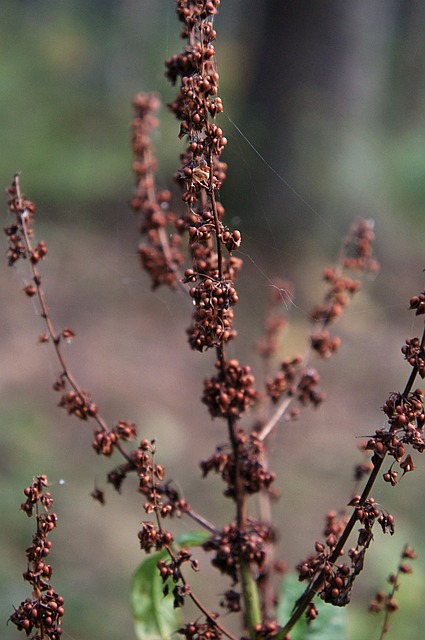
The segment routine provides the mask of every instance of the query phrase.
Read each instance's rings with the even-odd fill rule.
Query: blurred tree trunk
[[[277,172],[282,176],[316,209],[320,210],[328,198],[327,192],[336,165],[345,158],[354,131],[367,137],[382,117],[382,98],[385,87],[386,72],[400,0],[377,0],[348,2],[344,0],[269,0],[262,3],[251,1],[244,3],[244,10],[248,12],[245,37],[248,51],[253,48],[251,55],[250,79],[242,122],[251,140]],[[305,222],[323,224],[301,201],[263,166],[256,184],[261,201],[266,203],[270,216],[283,217],[282,226],[290,219],[292,233],[301,228],[305,234]],[[290,217],[285,216],[290,209]]]
[[[425,3],[421,0],[412,0],[408,2],[399,2],[397,17],[394,30],[394,38],[397,44],[391,59],[392,65],[387,91],[387,97],[388,103],[386,111],[388,118],[388,126],[393,127],[397,130],[405,130],[414,127],[423,128],[425,117],[425,39],[424,35],[425,23]]]

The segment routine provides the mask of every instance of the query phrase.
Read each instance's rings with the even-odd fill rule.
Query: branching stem
[[[304,592],[297,602],[291,617],[276,637],[279,640],[283,640],[303,614],[312,598],[316,596],[323,586],[324,578],[324,573],[322,570],[318,575]],[[357,510],[354,510],[339,539],[329,559],[329,563],[336,563],[347,540],[358,520],[357,515]],[[382,466],[386,456],[386,451],[383,456],[379,458],[375,457],[373,468],[366,483],[359,501],[360,506],[364,504],[368,498]],[[407,399],[411,391],[418,372],[418,367],[414,365],[402,395]],[[425,344],[425,327],[424,329],[421,341],[421,347],[423,348]]]

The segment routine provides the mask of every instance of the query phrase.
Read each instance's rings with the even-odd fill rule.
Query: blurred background
[[[230,141],[223,158],[230,166],[221,194],[229,225],[242,231],[244,267],[238,283],[240,302],[235,309],[238,337],[228,354],[250,364],[261,382],[261,368],[255,351],[273,278],[278,276],[295,282],[294,304],[288,306],[290,325],[282,341],[280,359],[305,350],[309,328],[308,310],[320,300],[322,268],[337,257],[339,245],[353,219],[358,216],[375,219],[380,274],[368,283],[335,330],[343,341],[339,355],[319,365],[327,401],[318,411],[305,411],[298,423],[283,425],[274,434],[271,468],[277,471],[280,499],[273,511],[282,531],[277,551],[290,568],[312,551],[327,510],[343,507],[354,489],[351,467],[362,460],[356,444],[386,422],[380,409],[390,391],[403,390],[409,371],[399,351],[407,336],[420,335],[423,323],[407,312],[409,298],[423,289],[425,218],[425,5],[418,0],[225,0],[214,23],[219,34],[216,47],[224,114],[219,122]],[[37,239],[46,239],[50,253],[42,272],[50,312],[58,330],[70,325],[78,336],[65,351],[76,378],[89,390],[112,425],[118,418],[138,422],[141,436],[158,438],[159,458],[193,506],[221,526],[234,516],[218,479],[201,480],[198,465],[227,437],[220,421],[211,421],[199,401],[203,377],[211,374],[215,355],[192,353],[185,341],[191,310],[184,295],[160,290],[152,294],[148,278],[138,268],[136,220],[127,205],[132,193],[131,100],[138,91],[158,91],[166,104],[175,95],[164,76],[164,60],[182,50],[174,0],[2,0],[0,8],[0,180],[5,189],[17,170],[25,193],[38,204]],[[115,465],[91,452],[91,428],[67,417],[51,387],[59,368],[49,347],[36,344],[43,327],[37,307],[20,290],[29,280],[24,264],[12,269],[0,263],[0,637],[13,638],[19,634],[5,622],[12,611],[29,593],[21,578],[33,523],[18,508],[34,474],[47,473],[51,483],[60,525],[52,536],[53,585],[65,597],[64,638],[134,638],[126,599],[130,577],[142,558],[136,536],[144,517],[141,501],[131,480],[120,497],[108,490],[104,508],[90,498],[94,485],[105,488],[105,475]],[[415,471],[394,488],[378,483],[374,496],[396,518],[396,535],[391,538],[376,532],[363,578],[354,589],[346,639],[379,638],[379,619],[367,613],[367,603],[398,564],[398,554],[407,541],[418,549],[413,575],[404,579],[399,595],[401,610],[394,616],[389,637],[420,638],[424,626],[424,464],[417,453]],[[178,126],[164,106],[155,136],[160,182],[166,186],[179,164]],[[205,594],[209,565],[201,554],[201,575],[191,580],[204,594],[218,600],[227,583],[221,579]],[[177,531],[193,528],[189,521],[176,522]],[[5,198],[2,207],[3,226],[9,223]]]

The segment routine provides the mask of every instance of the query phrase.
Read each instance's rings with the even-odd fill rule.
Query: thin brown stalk
[[[312,599],[321,590],[324,580],[324,573],[322,570],[304,592],[297,602],[292,615],[288,621],[277,636],[278,640],[283,640],[303,614]],[[336,563],[346,542],[358,520],[357,511],[354,510],[341,535],[339,538],[336,546],[329,558],[329,563]],[[386,451],[383,456],[375,459],[373,468],[369,476],[360,498],[359,504],[363,505],[370,495],[372,489],[377,478],[386,456]],[[418,367],[414,365],[402,395],[407,398],[412,389],[415,380],[418,373]],[[421,341],[421,346],[424,347],[425,343],[425,327],[424,329]]]

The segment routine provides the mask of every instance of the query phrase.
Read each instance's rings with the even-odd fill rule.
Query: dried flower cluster
[[[418,369],[418,373],[421,378],[425,378],[425,354],[423,346],[420,342],[418,336],[413,338],[407,338],[405,346],[403,346],[401,350],[405,357],[405,358],[412,367],[416,367]]]
[[[201,399],[210,417],[224,420],[228,439],[200,464],[203,477],[215,472],[224,483],[224,495],[232,500],[236,512],[229,524],[217,527],[193,510],[156,459],[156,441],[139,439],[136,423],[121,419],[110,426],[87,390],[83,389],[69,371],[61,346],[76,336],[69,326],[56,332],[46,305],[38,263],[48,255],[45,242],[34,242],[35,205],[21,194],[18,175],[8,190],[9,209],[14,221],[6,227],[9,266],[24,258],[29,265],[30,280],[23,289],[26,295],[37,300],[47,329],[38,339],[53,346],[61,369],[52,387],[60,394],[59,407],[80,420],[94,424],[92,449],[106,458],[118,453],[120,460],[106,478],[117,492],[131,473],[136,476],[145,514],[138,535],[139,547],[146,553],[159,552],[157,565],[164,595],[171,594],[176,610],[189,598],[201,614],[179,628],[178,633],[189,640],[237,639],[223,625],[219,616],[199,600],[184,576],[187,570],[199,571],[198,563],[185,548],[179,548],[172,533],[163,527],[166,518],[188,516],[210,533],[202,548],[212,553],[211,564],[229,579],[229,588],[221,595],[220,605],[226,613],[243,613],[244,632],[253,640],[288,640],[290,631],[303,614],[311,624],[320,613],[313,600],[316,595],[335,606],[344,606],[350,601],[353,584],[363,568],[377,522],[384,533],[394,533],[394,517],[372,499],[371,491],[387,455],[394,460],[382,477],[393,486],[398,482],[397,464],[404,475],[416,469],[409,448],[421,454],[425,449],[423,390],[413,388],[416,376],[425,377],[425,335],[406,339],[402,352],[411,369],[404,391],[391,393],[383,408],[389,427],[376,430],[363,446],[363,454],[372,457],[369,463],[356,466],[356,480],[365,480],[364,490],[349,501],[350,511],[327,513],[323,542],[316,541],[314,553],[298,564],[299,580],[308,584],[284,627],[273,618],[277,598],[271,578],[282,565],[273,555],[277,535],[270,519],[270,506],[276,474],[268,469],[269,437],[278,424],[297,418],[305,406],[319,407],[325,399],[318,372],[309,360],[327,359],[337,353],[341,340],[330,331],[362,284],[352,274],[377,273],[378,264],[373,254],[373,222],[359,219],[347,233],[337,265],[324,270],[326,289],[322,300],[311,312],[312,328],[305,354],[286,357],[275,366],[281,332],[288,322],[278,306],[292,295],[292,285],[282,280],[275,281],[264,327],[264,335],[256,347],[264,365],[264,384],[257,391],[251,367],[227,355],[228,343],[235,338],[234,309],[239,297],[234,284],[243,262],[237,255],[242,235],[224,225],[224,209],[217,196],[228,170],[221,157],[228,141],[216,120],[223,108],[218,93],[218,76],[215,59],[213,18],[218,12],[219,0],[177,0],[177,14],[183,25],[184,51],[166,62],[166,77],[179,88],[176,98],[169,106],[180,123],[179,136],[187,142],[174,178],[182,191],[181,215],[173,212],[171,191],[157,188],[155,178],[156,162],[151,139],[160,102],[155,94],[138,94],[134,100],[133,143],[136,188],[130,205],[139,218],[142,241],[139,252],[142,265],[149,275],[153,286],[183,287],[194,307],[192,323],[187,332],[190,348],[201,353],[214,348],[216,373],[205,379]],[[51,567],[44,562],[51,547],[46,535],[57,525],[45,476],[38,476],[25,492],[27,499],[22,508],[30,517],[36,509],[37,531],[27,552],[29,566],[24,578],[32,585],[35,599],[23,602],[9,619],[36,640],[60,638],[63,601],[50,586]],[[394,592],[398,585],[398,574],[390,580],[394,591],[388,596],[377,594],[372,609],[395,610]],[[410,299],[410,307],[418,315],[425,314],[425,291]],[[251,428],[241,421],[255,406],[260,410]],[[355,527],[358,535],[343,561],[344,548]],[[258,517],[251,516],[250,499],[258,497]],[[96,488],[91,495],[101,503],[105,502],[103,490]],[[184,236],[187,240],[188,264],[182,254]],[[401,562],[398,573],[409,573],[408,565]],[[406,546],[403,558],[414,556]]]
[[[383,509],[376,504],[372,497],[362,501],[361,496],[355,496],[349,503],[355,510],[353,520],[360,522],[362,526],[358,531],[357,544],[348,551],[350,563],[337,563],[336,559],[344,552],[339,543],[342,534],[346,531],[349,521],[346,515],[338,518],[336,512],[331,512],[327,515],[324,533],[326,537],[325,543],[315,542],[316,555],[309,557],[298,565],[299,577],[300,581],[308,580],[310,583],[314,582],[316,591],[323,600],[336,606],[344,606],[350,602],[352,588],[355,578],[363,571],[366,552],[373,538],[372,530],[374,523],[378,521],[384,533],[389,532],[394,534],[394,519],[392,515],[385,513]],[[311,616],[311,609],[306,616]]]
[[[231,360],[229,361],[217,361],[216,366],[218,373],[214,376],[204,381],[204,390],[202,402],[207,405],[209,412],[212,417],[241,417],[254,402],[257,396],[254,386],[254,379],[248,366],[242,367],[237,360]]]
[[[362,219],[358,219],[352,226],[343,243],[343,253],[336,269],[328,266],[324,271],[323,278],[327,285],[328,289],[325,295],[324,303],[315,307],[311,313],[312,320],[320,325],[320,330],[311,333],[311,347],[322,357],[327,358],[338,349],[340,342],[339,338],[332,338],[327,330],[327,326],[333,323],[340,318],[344,310],[349,303],[351,297],[361,289],[361,282],[346,276],[347,271],[355,271],[359,273],[376,273],[379,269],[379,264],[373,256],[373,243],[374,239],[373,222]]]
[[[192,622],[179,629],[178,633],[189,640],[219,640],[222,638],[222,634],[213,621],[208,619],[204,622]]]
[[[234,523],[225,527],[222,532],[213,536],[203,544],[203,548],[207,551],[216,551],[215,555],[212,561],[213,566],[217,567],[221,572],[229,575],[235,585],[239,580],[238,563],[242,560],[246,561],[251,565],[256,565],[259,569],[263,568],[266,557],[266,545],[275,541],[275,535],[271,528],[257,521],[248,518],[246,528],[242,530]]]
[[[222,479],[226,484],[225,496],[234,498],[236,493],[236,459],[239,458],[240,462],[239,472],[244,484],[244,490],[249,494],[257,493],[264,490],[268,490],[275,478],[276,474],[267,470],[264,465],[264,456],[265,448],[263,443],[259,440],[257,432],[252,432],[249,436],[241,429],[239,429],[236,438],[236,450],[231,452],[226,451],[224,447],[218,447],[215,453],[206,461],[202,461],[200,465],[205,478],[211,471],[221,474]]]
[[[14,180],[11,186],[7,189],[9,210],[15,220],[5,228],[5,233],[7,237],[9,246],[7,256],[10,267],[20,259],[25,259],[29,258],[32,264],[36,264],[47,255],[46,243],[41,242],[33,249],[28,247],[28,239],[33,238],[33,225],[36,208],[35,204],[29,200],[21,198],[18,189],[18,176],[15,176]],[[36,291],[32,285],[26,286],[25,293],[31,298]]]
[[[233,307],[238,299],[233,283],[242,261],[232,256],[232,252],[240,245],[241,235],[239,231],[231,231],[221,222],[225,210],[216,199],[216,193],[226,176],[226,165],[219,159],[227,141],[222,130],[215,122],[215,118],[222,110],[222,104],[218,94],[218,74],[216,69],[214,43],[216,35],[211,18],[217,13],[218,2],[178,2],[177,13],[183,25],[182,37],[189,41],[182,54],[173,56],[166,64],[168,79],[174,84],[180,79],[180,89],[170,108],[180,122],[180,137],[187,139],[187,146],[181,158],[182,163],[176,174],[176,179],[183,187],[183,200],[186,204],[186,209],[176,223],[180,233],[188,232],[193,265],[185,271],[185,282],[193,284],[190,291],[195,307],[192,326],[188,331],[190,346],[198,351],[221,346],[236,336],[233,326]],[[226,260],[223,256],[223,248],[229,254]]]
[[[31,636],[33,640],[43,640],[47,638],[51,640],[58,640],[62,634],[62,617],[64,613],[64,599],[56,593],[50,583],[52,568],[46,561],[51,549],[52,544],[48,537],[51,532],[56,526],[57,519],[56,514],[52,512],[53,500],[51,494],[45,490],[48,485],[47,476],[41,475],[34,478],[33,483],[24,490],[26,501],[21,505],[21,509],[30,517],[35,513],[36,523],[36,532],[33,536],[31,545],[26,551],[28,567],[23,575],[24,579],[32,587],[33,599],[28,598],[14,611],[9,620],[16,626],[19,631],[25,631],[27,637]]]
[[[165,229],[174,227],[176,221],[175,216],[170,208],[171,194],[169,190],[160,190],[156,187],[155,178],[156,162],[151,142],[152,131],[158,124],[155,114],[160,105],[159,98],[153,94],[141,94],[136,95],[133,103],[135,114],[133,122],[133,149],[135,157],[133,164],[133,169],[137,179],[137,187],[131,202],[132,210],[141,217],[140,231],[142,235],[146,237],[146,242],[139,245],[139,254],[143,268],[150,274],[153,289],[161,285],[166,285],[174,289],[178,282],[178,267],[183,263],[183,257],[180,251],[181,240],[179,235],[166,233]]]
[[[303,356],[297,355],[291,358],[286,358],[281,362],[280,371],[265,382],[265,394],[277,407],[271,417],[265,421],[260,431],[260,439],[265,440],[281,418],[297,419],[303,406],[311,405],[317,408],[323,401],[326,395],[319,389],[320,377],[317,369],[308,365],[312,352],[325,360],[337,352],[341,341],[339,337],[330,335],[328,327],[339,319],[349,303],[352,296],[360,290],[361,282],[348,276],[348,271],[356,271],[362,273],[376,273],[380,267],[373,255],[373,243],[374,237],[373,222],[358,218],[353,224],[343,242],[340,256],[336,267],[327,267],[324,271],[323,278],[327,285],[322,303],[314,307],[311,313],[311,317],[314,327],[310,335],[310,349]],[[259,349],[269,368],[271,357],[276,351],[279,333],[287,323],[287,319],[276,311],[278,301],[292,296],[293,288],[288,282],[274,285],[265,328],[265,335],[259,345]],[[298,401],[298,406],[290,408],[294,400]]]
[[[423,392],[420,388],[414,391],[409,393],[391,393],[383,408],[388,420],[389,428],[376,430],[374,437],[370,438],[365,445],[365,449],[373,451],[372,462],[383,461],[387,455],[395,459],[388,470],[382,477],[393,486],[397,483],[398,472],[393,469],[396,462],[402,470],[402,477],[415,469],[411,454],[406,452],[406,446],[410,446],[420,454],[425,450],[424,428],[425,424],[425,409],[423,401]],[[419,365],[414,365],[416,372],[420,375]]]

